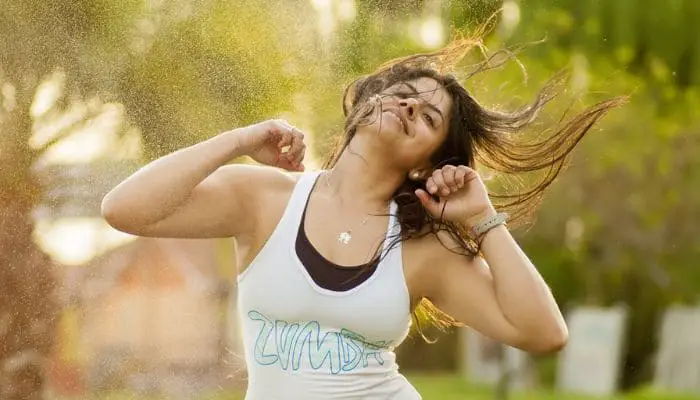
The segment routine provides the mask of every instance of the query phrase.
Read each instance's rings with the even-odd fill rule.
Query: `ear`
[[[423,181],[427,179],[430,175],[432,172],[432,168],[428,167],[423,167],[419,168],[416,168],[411,170],[408,175],[408,178],[413,181]]]

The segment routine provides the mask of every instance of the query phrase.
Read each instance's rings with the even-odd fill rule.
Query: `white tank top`
[[[372,275],[353,289],[339,292],[317,286],[297,256],[294,244],[305,205],[320,171],[303,173],[296,185],[282,217],[271,236],[249,266],[238,278],[238,310],[241,321],[244,349],[248,372],[248,386],[246,400],[386,399],[409,400],[422,399],[418,393],[398,371],[394,350],[407,336],[411,322],[409,295],[404,276],[400,243],[387,251],[389,240],[401,231],[395,219],[396,204],[392,201],[382,260]]]

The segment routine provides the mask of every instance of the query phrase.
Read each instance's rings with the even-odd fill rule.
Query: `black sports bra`
[[[309,200],[307,200],[301,219],[295,243],[295,247],[297,255],[307,271],[316,284],[323,288],[334,291],[340,292],[349,290],[357,286],[368,279],[374,272],[377,268],[379,261],[378,257],[369,263],[355,266],[340,266],[328,260],[319,253],[309,240],[305,231],[305,218]]]

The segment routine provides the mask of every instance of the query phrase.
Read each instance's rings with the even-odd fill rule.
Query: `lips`
[[[393,110],[385,110],[390,114],[398,121],[402,128],[403,132],[407,135],[408,135],[407,125],[406,122],[402,116],[398,113]]]

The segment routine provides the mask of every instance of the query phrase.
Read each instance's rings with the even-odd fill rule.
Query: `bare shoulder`
[[[420,260],[421,264],[431,264],[438,261],[453,257],[464,257],[464,251],[459,241],[455,238],[447,231],[442,230],[435,233],[427,233],[409,241],[411,250],[416,259]]]
[[[225,188],[238,196],[244,194],[247,198],[242,200],[248,203],[246,208],[258,216],[259,222],[263,223],[267,216],[275,216],[279,208],[284,208],[301,174],[296,172],[289,172],[276,168],[262,165],[250,164],[232,164],[220,168],[222,178]]]

